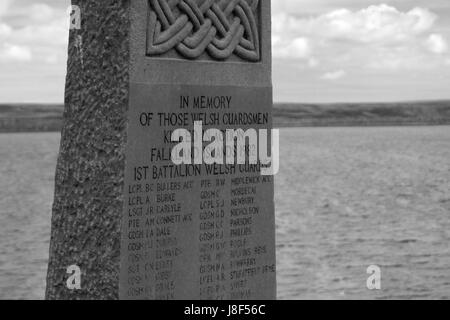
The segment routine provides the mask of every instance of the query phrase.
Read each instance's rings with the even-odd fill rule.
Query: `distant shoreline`
[[[325,128],[329,127],[330,128],[349,127],[347,128],[356,127],[415,127],[440,126],[449,126],[450,122],[440,123],[421,123],[407,122],[399,123],[401,122],[395,123],[362,123],[364,122],[359,123],[355,122],[350,123],[342,122],[344,123],[336,122],[331,122],[329,123],[322,123],[318,124],[310,123],[292,124],[278,123],[274,123],[274,128],[278,128],[282,129],[287,128]]]
[[[276,104],[274,107],[274,126],[285,127],[309,127],[350,126],[415,126],[446,125],[450,125],[450,101],[425,101],[421,102],[374,103],[357,103],[313,104]]]
[[[0,104],[0,133],[25,132],[56,132],[61,131],[64,106],[63,104]]]
[[[311,104],[289,103],[274,103],[274,127],[284,128],[291,127],[358,127],[395,126],[421,126],[450,125],[450,101],[426,101],[420,102],[378,103],[361,103]],[[64,105],[60,104],[0,104],[0,133],[27,132],[61,132]]]

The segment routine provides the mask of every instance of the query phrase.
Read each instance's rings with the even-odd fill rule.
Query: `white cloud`
[[[273,18],[274,48],[274,58],[304,59],[305,64],[311,66],[311,61],[320,61],[321,66],[329,70],[337,69],[362,68],[386,69],[390,70],[435,68],[437,64],[444,64],[444,58],[437,59],[430,54],[447,52],[448,46],[443,36],[436,33],[437,14],[426,8],[417,7],[410,10],[402,11],[386,4],[372,5],[360,10],[351,10],[344,8],[331,10],[327,13],[307,17],[294,14],[288,14],[281,2]],[[294,6],[292,1],[283,1],[284,5]],[[300,43],[298,39],[304,39]]]
[[[448,48],[447,42],[446,41],[442,35],[438,34],[431,34],[428,38],[426,42],[427,49],[434,53],[438,54],[442,54],[447,52]]]
[[[310,68],[314,68],[318,66],[320,62],[314,55],[314,51],[311,39],[302,36],[296,37],[287,37],[283,34],[284,24],[283,20],[289,17],[286,15],[282,14],[276,16],[273,20],[273,28],[278,31],[273,31],[272,41],[273,54],[274,58],[295,60]]]
[[[49,22],[53,19],[55,18],[55,10],[51,7],[46,4],[41,3],[37,3],[32,5],[31,5],[29,9],[29,16],[32,21],[39,22]]]
[[[19,46],[6,43],[1,47],[0,48],[0,61],[4,61],[9,62],[13,61],[24,62],[31,61],[32,57],[32,53],[29,47],[25,46]]]
[[[288,43],[282,43],[281,39],[275,37],[273,42],[274,50],[274,56],[282,58],[307,59],[311,57],[312,51],[311,47],[310,42],[307,38],[301,37],[294,39]]]
[[[1,0],[0,3],[0,17],[4,15],[7,11],[12,1],[10,0]]]
[[[9,25],[5,24],[1,24],[0,22],[0,37],[5,37],[10,35],[12,31],[12,29]]]
[[[68,39],[68,31],[66,27],[66,20],[64,17],[57,19],[48,21],[44,23],[38,23],[30,24],[22,28],[15,30],[12,38],[16,41],[25,43],[29,44],[53,47],[54,46],[61,46],[66,44]]]
[[[321,78],[321,79],[326,80],[337,80],[342,78],[346,76],[347,73],[343,70],[339,70],[337,71],[329,72],[322,75]]]
[[[12,28],[5,24],[0,24],[0,38],[3,43],[8,43],[8,46],[0,47],[2,51],[2,62],[11,60],[28,61],[32,60],[49,64],[62,63],[66,56],[68,36],[67,21],[67,16],[65,11],[60,9],[55,9],[44,3],[35,3],[16,9],[15,13],[19,20],[27,22],[21,27]]]
[[[285,34],[294,34],[311,35],[318,37],[332,39],[353,41],[365,43],[372,43],[377,41],[386,42],[391,42],[404,41],[430,30],[437,18],[437,15],[426,9],[420,8],[415,8],[407,12],[402,12],[393,7],[383,4],[356,11],[351,11],[347,9],[340,9],[312,18],[297,18],[292,16],[278,17],[275,30],[280,31],[284,30]]]

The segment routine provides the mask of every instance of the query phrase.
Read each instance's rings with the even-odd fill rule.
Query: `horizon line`
[[[392,104],[399,103],[397,104],[416,103],[421,103],[444,102],[450,102],[450,98],[446,99],[434,99],[412,100],[403,100],[381,101],[355,101],[351,102],[347,101],[323,102],[303,102],[281,101],[273,101],[273,104],[278,104],[303,105],[307,104],[314,105],[326,105],[349,104],[353,105],[358,104],[367,104],[365,105],[374,104]],[[47,105],[56,106],[65,105],[65,102],[0,102],[0,106],[4,106],[8,105],[13,106],[38,106]]]

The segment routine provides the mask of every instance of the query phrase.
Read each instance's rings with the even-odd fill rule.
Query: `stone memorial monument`
[[[50,299],[276,299],[274,191],[273,177],[262,175],[259,164],[208,163],[201,158],[203,148],[202,133],[209,129],[225,133],[228,129],[259,130],[272,128],[270,0],[73,0],[72,4],[80,7],[82,28],[70,32],[65,101],[64,124],[57,167],[46,297]],[[179,142],[192,143],[192,163],[174,164],[173,149]],[[185,137],[175,142],[174,133],[180,129],[192,133],[192,141]]]

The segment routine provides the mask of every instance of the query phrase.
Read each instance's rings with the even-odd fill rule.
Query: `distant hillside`
[[[56,131],[60,131],[62,127],[62,117],[64,106],[60,104],[48,104],[50,105],[42,104],[0,104],[0,132],[35,132]]]
[[[441,101],[429,102],[378,103],[338,104],[274,104],[274,125],[283,127],[290,126],[378,126],[401,125],[435,125],[450,124],[450,101]]]
[[[289,104],[283,103],[274,105],[274,127],[315,126],[373,126],[418,125],[437,125],[450,124],[450,101],[438,101],[434,102],[377,103],[349,104]],[[0,132],[27,132],[60,131],[62,126],[63,105],[53,104],[48,105],[42,104],[0,104]]]

